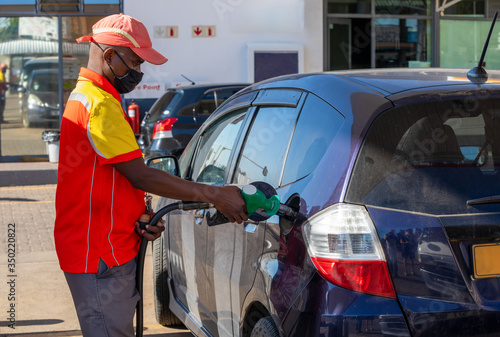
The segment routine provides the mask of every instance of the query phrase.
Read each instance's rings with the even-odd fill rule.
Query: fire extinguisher
[[[128,110],[129,121],[131,126],[134,133],[135,134],[139,134],[140,132],[140,107],[136,104],[134,100],[131,100],[131,104],[129,105],[127,110]]]

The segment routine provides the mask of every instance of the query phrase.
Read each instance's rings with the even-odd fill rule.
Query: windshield
[[[470,200],[498,195],[500,190],[498,171],[500,164],[500,99],[466,97],[461,99],[420,103],[391,109],[386,112],[375,121],[369,130],[356,162],[349,184],[346,201],[401,210],[420,212],[438,215],[465,213],[476,213],[499,208],[499,204],[494,203],[477,205],[466,204]]]
[[[33,76],[31,84],[31,88],[32,92],[53,92],[58,93],[58,73],[41,73]]]

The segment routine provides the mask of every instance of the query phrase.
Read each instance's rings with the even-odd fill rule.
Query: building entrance
[[[328,18],[328,49],[327,61],[328,70],[356,69],[371,68],[371,20],[362,18],[356,19]]]

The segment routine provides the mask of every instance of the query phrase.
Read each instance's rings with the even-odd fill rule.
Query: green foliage
[[[17,17],[8,18],[4,17],[5,18],[0,18],[0,42],[3,42],[16,39],[18,38],[18,36],[19,18]]]

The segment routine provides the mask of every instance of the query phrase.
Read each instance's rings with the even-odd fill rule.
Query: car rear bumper
[[[335,286],[324,280],[317,274],[295,300],[282,323],[285,336],[368,336],[410,336],[406,321],[397,300],[362,294]]]
[[[361,294],[337,287],[325,281],[318,280],[317,274],[304,290],[298,296],[284,317],[281,326],[285,336],[386,336],[410,336],[414,337],[443,336],[499,336],[500,311],[479,309],[476,305],[454,303],[400,296],[397,300]],[[401,307],[407,308],[403,314]],[[281,311],[278,305],[277,313]]]

